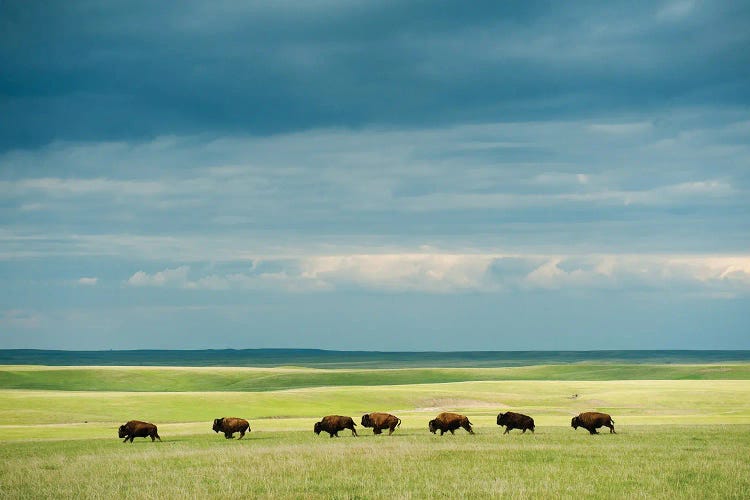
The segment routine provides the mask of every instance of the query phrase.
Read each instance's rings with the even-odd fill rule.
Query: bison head
[[[497,417],[496,423],[500,426],[504,425],[504,418],[505,414],[503,413],[499,413]]]
[[[319,435],[322,430],[322,422],[316,422],[314,426],[314,431],[316,435]]]
[[[579,417],[575,416],[577,417],[573,417],[571,421],[571,427],[573,427],[576,431],[578,426],[580,426]]]
[[[363,414],[361,421],[361,425],[365,427],[371,427],[371,421],[370,416],[369,414],[365,414],[364,416]]]
[[[121,425],[118,430],[118,434],[119,438],[124,438],[127,434],[127,430],[125,425]]]
[[[432,419],[434,420],[430,420],[428,424],[429,431],[434,434],[438,428],[437,425],[437,419]]]
[[[218,433],[219,432],[222,430],[223,422],[223,418],[219,419],[215,419],[213,425],[212,429],[216,432]]]

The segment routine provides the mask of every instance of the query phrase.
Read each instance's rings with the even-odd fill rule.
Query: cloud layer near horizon
[[[242,271],[222,273],[191,272],[190,265],[149,273],[139,270],[126,280],[128,286],[170,287],[197,290],[281,289],[294,292],[329,291],[355,288],[399,292],[453,293],[460,292],[515,292],[531,289],[612,289],[649,290],[679,289],[681,293],[729,297],[750,293],[750,257],[693,255],[689,256],[625,255],[567,256],[418,253],[420,254],[332,255],[297,258],[254,260]]]

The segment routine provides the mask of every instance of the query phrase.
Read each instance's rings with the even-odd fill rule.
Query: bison
[[[452,435],[457,428],[462,427],[471,434],[475,434],[474,433],[471,427],[471,423],[467,417],[459,414],[445,412],[440,414],[434,419],[429,421],[428,425],[430,432],[435,433],[439,429],[441,437],[446,431],[450,431]]]
[[[322,430],[329,433],[330,437],[338,437],[338,432],[345,429],[351,429],[353,437],[357,437],[357,433],[355,427],[356,425],[351,417],[334,415],[324,416],[321,421],[315,423],[314,427],[314,431],[318,436]]]
[[[125,438],[123,443],[129,440],[132,443],[135,437],[151,437],[152,443],[156,439],[161,440],[158,434],[156,425],[146,422],[131,420],[125,424],[121,425],[118,432],[119,438]]]
[[[397,427],[400,427],[401,421],[399,418],[387,413],[380,413],[377,412],[373,413],[362,415],[361,424],[364,427],[373,427],[373,434],[381,434],[383,429],[389,428],[389,436],[393,433]]]
[[[525,433],[527,429],[534,433],[535,427],[534,420],[529,416],[513,412],[507,412],[505,413],[499,413],[497,417],[497,425],[506,427],[504,434],[508,434],[511,429],[518,429]]]
[[[233,435],[236,431],[240,433],[239,439],[243,438],[246,432],[250,432],[249,423],[247,420],[234,417],[222,417],[214,420],[212,430],[217,433],[222,431],[227,439],[233,439]]]
[[[578,427],[582,427],[588,430],[592,434],[598,434],[597,429],[604,426],[609,428],[611,433],[616,433],[614,427],[614,422],[609,414],[597,412],[584,412],[575,417],[572,418],[570,426],[577,430]]]

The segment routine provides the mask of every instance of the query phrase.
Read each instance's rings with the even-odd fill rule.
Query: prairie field
[[[750,364],[667,365],[585,364],[498,368],[330,369],[294,368],[78,367],[0,366],[0,496],[7,498],[71,497],[96,498],[239,498],[243,497],[320,498],[539,497],[750,498],[750,466],[746,458],[750,443]],[[383,410],[400,416],[403,425],[390,437],[358,426],[359,438],[344,430],[337,439],[312,433],[313,424],[325,414],[351,415],[358,424],[361,414]],[[590,436],[586,430],[570,428],[570,417],[587,409],[611,413],[618,433]],[[428,433],[427,421],[443,410],[467,414],[474,426],[476,436],[461,430],[441,436]],[[131,418],[157,423],[162,443],[139,438],[131,445],[117,439],[117,427]],[[241,440],[228,440],[210,430],[213,418],[236,415],[250,420],[252,431]],[[534,417],[537,432],[522,434],[516,430],[507,435],[494,423],[497,413],[511,409]]]

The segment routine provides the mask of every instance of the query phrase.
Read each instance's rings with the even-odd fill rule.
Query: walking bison
[[[435,419],[429,421],[428,425],[430,432],[434,434],[439,429],[441,437],[445,432],[450,431],[452,435],[457,428],[462,427],[471,434],[474,434],[471,425],[472,425],[467,417],[459,414],[444,412],[438,415]]]
[[[356,425],[351,417],[334,415],[324,416],[321,421],[315,423],[314,428],[315,435],[319,435],[321,431],[329,433],[330,437],[339,437],[338,432],[345,429],[351,429],[353,437],[357,437],[357,433],[355,427]]]
[[[591,435],[598,434],[597,429],[601,427],[607,427],[610,429],[610,433],[615,433],[614,422],[609,414],[597,412],[584,412],[575,417],[572,418],[570,426],[577,430],[578,427],[582,427],[589,431]]]
[[[508,434],[510,430],[517,429],[521,430],[524,434],[528,429],[534,434],[535,426],[533,418],[526,415],[513,412],[508,412],[504,413],[499,413],[497,417],[497,426],[505,426],[505,430],[504,434]]]
[[[161,440],[157,432],[157,428],[154,424],[146,422],[132,420],[124,424],[119,427],[118,434],[119,438],[125,438],[123,443],[129,440],[132,443],[135,437],[151,437],[152,443],[156,439]]]
[[[401,423],[401,420],[393,415],[386,413],[373,412],[362,416],[361,423],[363,427],[373,428],[373,434],[381,434],[383,429],[389,428],[389,434],[390,436]]]
[[[243,438],[246,432],[250,432],[249,422],[244,419],[233,417],[222,417],[214,420],[212,430],[217,433],[222,431],[227,439],[233,439],[233,435],[236,431],[240,433],[239,439]]]

